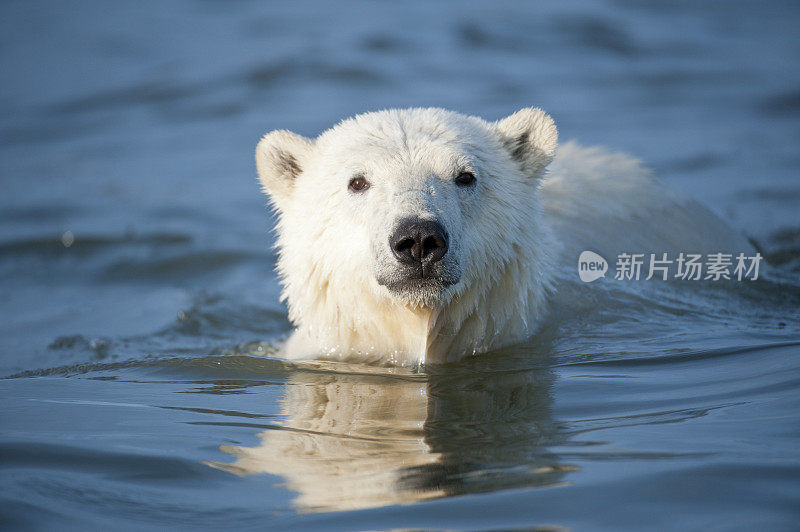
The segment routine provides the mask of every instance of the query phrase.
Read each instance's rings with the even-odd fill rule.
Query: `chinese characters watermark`
[[[760,253],[750,256],[740,253],[736,255],[729,253],[694,254],[681,252],[676,256],[671,256],[667,253],[621,253],[616,258],[614,280],[650,280],[654,278],[666,281],[670,279],[718,281],[723,280],[749,280],[754,281],[758,279],[760,264],[763,258]],[[578,271],[580,279],[585,282],[591,282],[606,275],[609,266],[607,261],[601,256],[591,251],[583,251],[578,259]]]

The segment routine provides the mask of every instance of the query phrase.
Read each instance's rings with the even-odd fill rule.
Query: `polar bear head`
[[[350,349],[369,328],[373,338],[382,336],[381,323],[398,319],[398,309],[420,315],[441,310],[458,299],[478,298],[525,246],[538,244],[527,237],[536,233],[539,178],[554,155],[558,136],[552,119],[541,110],[527,108],[495,123],[439,109],[389,110],[364,114],[345,120],[313,140],[282,129],[266,134],[257,145],[256,160],[259,179],[278,215],[278,270],[293,323],[315,338],[319,349]]]

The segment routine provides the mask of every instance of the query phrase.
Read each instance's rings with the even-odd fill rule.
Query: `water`
[[[799,103],[800,13],[793,2],[582,2],[438,4],[210,3],[5,2],[0,9],[0,180],[0,374],[0,464],[0,522],[8,528],[156,528],[393,529],[512,529],[541,526],[588,528],[794,529],[800,517],[800,319]],[[370,109],[432,104],[496,119],[533,103],[554,114],[564,138],[613,147],[641,157],[671,186],[699,199],[756,242],[772,264],[761,281],[723,285],[564,281],[557,307],[541,334],[527,344],[457,364],[414,371],[327,363],[290,364],[277,359],[275,347],[290,328],[278,299],[269,215],[256,184],[251,152],[260,134],[277,127],[314,135],[341,118]]]

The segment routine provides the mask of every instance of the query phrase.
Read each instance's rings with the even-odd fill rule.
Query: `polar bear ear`
[[[296,178],[303,170],[303,166],[314,145],[312,140],[289,131],[283,130],[276,130],[266,134],[257,144],[255,157],[259,180],[265,193],[269,195],[277,208],[281,209],[282,202],[289,197],[293,189]]]
[[[538,176],[552,160],[558,143],[558,133],[553,119],[541,109],[535,108],[524,108],[494,124],[499,133],[504,144],[510,152],[513,158],[521,164],[524,171],[530,175]]]

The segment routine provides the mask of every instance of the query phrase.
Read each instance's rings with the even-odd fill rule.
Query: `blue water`
[[[193,528],[502,530],[550,526],[580,529],[796,529],[800,518],[800,184],[800,10],[794,2],[617,2],[326,3],[190,2],[4,2],[0,7],[0,373],[0,521],[5,528]],[[288,364],[279,360],[278,341],[290,331],[273,270],[272,220],[255,180],[253,145],[264,131],[284,127],[312,137],[340,119],[367,110],[415,105],[441,106],[495,120],[530,104],[552,113],[563,137],[640,156],[670,186],[700,200],[755,243],[770,263],[759,281],[738,283],[563,283],[560,300],[541,333],[526,345],[422,372],[329,363]]]

